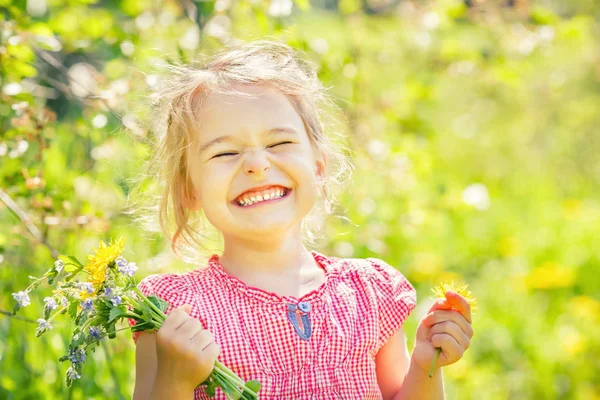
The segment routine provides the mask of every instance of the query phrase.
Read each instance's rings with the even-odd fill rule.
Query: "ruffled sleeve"
[[[378,344],[377,348],[383,347],[387,342],[403,325],[405,321],[416,306],[416,292],[414,288],[401,272],[380,259],[372,258],[365,259],[371,264],[370,277],[371,284],[375,294],[379,328]]]

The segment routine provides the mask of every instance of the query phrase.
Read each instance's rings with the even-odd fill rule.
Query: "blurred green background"
[[[0,0],[0,399],[130,399],[134,381],[134,347],[129,332],[103,345],[84,366],[84,377],[69,389],[64,385],[65,364],[56,361],[65,351],[70,325],[65,321],[37,340],[33,333],[49,288],[43,286],[32,295],[32,305],[15,317],[5,315],[13,308],[12,293],[27,287],[29,275],[40,276],[53,263],[52,251],[84,258],[103,239],[126,236],[125,256],[141,265],[140,275],[195,267],[175,258],[159,234],[146,234],[124,214],[132,179],[139,175],[148,152],[145,99],[157,84],[158,74],[168,62],[193,60],[198,54],[210,54],[233,39],[278,38],[301,50],[319,66],[319,74],[340,108],[330,128],[345,134],[357,170],[340,199],[340,212],[351,220],[329,219],[321,252],[332,256],[382,258],[402,271],[418,290],[419,304],[405,325],[410,350],[418,322],[431,304],[431,288],[444,279],[468,283],[478,302],[473,343],[461,361],[444,369],[447,399],[600,399],[600,189],[600,3],[595,0],[553,1],[511,1],[297,0],[186,1]]]

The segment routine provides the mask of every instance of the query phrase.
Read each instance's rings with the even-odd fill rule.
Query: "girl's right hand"
[[[157,380],[167,384],[187,388],[192,390],[209,377],[214,367],[216,360],[220,353],[220,346],[214,342],[214,338],[211,332],[204,329],[200,321],[190,316],[191,305],[187,304],[170,311],[156,336],[157,366]]]

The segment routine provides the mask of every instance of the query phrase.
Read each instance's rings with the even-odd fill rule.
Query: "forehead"
[[[200,101],[196,114],[198,119],[201,142],[223,135],[235,135],[267,131],[272,128],[285,125],[294,127],[302,136],[307,136],[302,119],[298,114],[289,99],[281,92],[273,88],[265,86],[247,86],[237,85],[230,88],[231,92],[221,93],[211,93],[204,95]]]

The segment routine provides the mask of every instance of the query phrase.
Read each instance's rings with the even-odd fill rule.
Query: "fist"
[[[199,320],[190,316],[191,305],[187,304],[171,311],[157,333],[156,340],[157,357],[158,361],[157,372],[161,378],[188,387],[192,390],[198,385],[208,378],[214,367],[216,360],[220,353],[220,346],[214,342],[214,338],[211,332],[204,329]]]
[[[437,348],[441,348],[442,350],[436,362],[435,368],[452,364],[461,359],[464,353],[470,346],[470,342],[474,332],[471,323],[471,308],[467,299],[453,291],[448,291],[445,298],[437,299],[419,325],[416,333],[415,346],[413,350],[412,359],[420,368],[428,373],[430,368]]]

